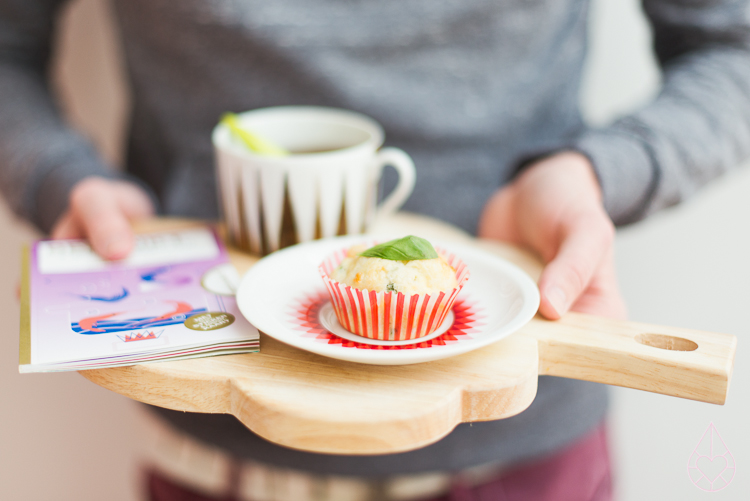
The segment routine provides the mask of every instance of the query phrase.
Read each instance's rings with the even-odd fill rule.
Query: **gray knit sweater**
[[[598,131],[585,128],[578,110],[579,82],[586,49],[587,0],[113,0],[125,53],[133,101],[126,171],[151,189],[165,213],[214,218],[217,211],[210,132],[222,112],[291,104],[323,105],[357,110],[383,123],[389,144],[402,147],[415,158],[419,181],[406,209],[443,218],[473,233],[481,208],[492,192],[512,177],[523,161],[564,148],[582,150],[594,163],[603,189],[606,208],[616,224],[629,223],[684,198],[697,187],[743,160],[750,152],[750,18],[747,1],[651,0],[643,3],[654,30],[654,49],[664,70],[663,89],[655,101],[634,114]],[[111,175],[90,144],[61,120],[46,80],[55,18],[62,0],[0,0],[0,187],[13,210],[48,231],[65,208],[70,187],[87,175]],[[158,411],[177,427],[242,456],[296,468],[333,473],[375,475],[458,468],[491,461],[515,462],[558,449],[594,427],[606,412],[606,392],[602,386],[554,378],[540,378],[538,398],[527,411],[511,419],[459,427],[441,442],[418,451],[390,456],[350,458],[309,454],[277,447],[250,433],[231,417]]]

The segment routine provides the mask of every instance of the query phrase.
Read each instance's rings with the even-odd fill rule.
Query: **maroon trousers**
[[[561,451],[543,459],[505,471],[497,478],[476,486],[463,486],[457,483],[447,495],[423,501],[612,501],[612,487],[606,425],[602,424],[595,430]],[[206,497],[170,481],[156,472],[150,470],[147,474],[147,485],[150,501],[238,501],[232,494],[219,498]]]

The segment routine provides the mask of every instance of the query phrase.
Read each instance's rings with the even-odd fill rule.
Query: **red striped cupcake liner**
[[[330,275],[347,255],[348,249],[339,250],[326,258],[318,267],[330,296],[333,307],[339,322],[344,328],[353,333],[365,337],[378,340],[395,341],[417,339],[431,334],[442,324],[460,292],[469,278],[470,273],[465,263],[452,253],[436,248],[438,252],[456,272],[457,287],[447,292],[441,292],[437,295],[421,294],[406,295],[400,292],[380,292],[357,289],[331,279]]]

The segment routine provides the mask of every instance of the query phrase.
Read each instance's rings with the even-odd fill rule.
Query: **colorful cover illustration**
[[[30,250],[22,300],[21,372],[72,370],[107,367],[162,360],[254,351],[258,350],[258,332],[239,312],[234,296],[239,278],[218,238],[207,227],[173,232],[138,235],[134,252],[125,261],[107,262],[98,257],[85,242],[71,240],[37,241]]]

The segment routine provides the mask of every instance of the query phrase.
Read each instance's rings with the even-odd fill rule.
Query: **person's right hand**
[[[145,218],[154,214],[155,209],[149,196],[138,186],[130,182],[119,180],[112,180],[100,177],[87,177],[77,183],[70,192],[68,210],[61,216],[53,227],[51,235],[53,239],[66,239],[83,238],[88,240],[95,252],[106,259],[112,260],[123,259],[132,251],[135,241],[130,222],[137,219]]]
[[[626,308],[617,284],[613,248],[615,229],[603,206],[601,189],[591,162],[580,153],[569,151],[549,156],[530,165],[509,184],[499,189],[488,201],[480,219],[478,232],[481,237],[505,241],[533,251],[544,261],[545,266],[538,283],[541,296],[540,313],[548,319],[557,320],[570,310],[618,319],[626,319]]]

